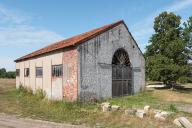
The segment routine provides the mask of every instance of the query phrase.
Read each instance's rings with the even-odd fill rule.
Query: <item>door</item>
[[[112,97],[124,96],[127,95],[132,94],[132,68],[129,66],[131,65],[129,60],[128,55],[126,51],[122,49],[120,49],[115,52],[112,63]]]

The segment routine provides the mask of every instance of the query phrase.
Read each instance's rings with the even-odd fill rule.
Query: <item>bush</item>
[[[33,91],[29,88],[25,87],[21,85],[19,85],[19,88],[17,90],[19,94],[24,95],[28,94],[32,95],[33,93]]]
[[[38,89],[35,93],[35,97],[37,97],[39,99],[44,99],[46,95],[45,91],[41,90],[43,89]]]
[[[190,82],[190,78],[188,77],[180,77],[178,81],[180,83],[185,83]]]
[[[22,92],[23,93],[27,93],[26,87],[25,89],[22,85],[19,85],[19,88],[17,90],[20,94]]]

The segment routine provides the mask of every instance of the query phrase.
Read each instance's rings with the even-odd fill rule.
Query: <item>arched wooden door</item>
[[[131,65],[128,54],[124,49],[118,49],[114,54],[112,61],[112,97],[116,97],[121,96],[132,94],[132,70]]]

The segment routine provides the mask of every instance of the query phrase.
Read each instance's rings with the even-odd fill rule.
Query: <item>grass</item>
[[[108,100],[109,102],[113,104],[117,104],[126,108],[128,107],[129,108],[140,108],[146,105],[147,104],[152,106],[153,107],[159,102],[159,98],[158,97],[154,97],[153,94],[154,93],[150,91],[147,91],[133,95],[124,97],[112,98]]]
[[[7,79],[0,79],[0,112],[2,112],[10,114],[19,115],[22,117],[26,117],[57,122],[65,122],[73,124],[84,124],[93,127],[97,126],[117,128],[115,127],[142,127],[148,128],[159,127],[168,127],[172,128],[176,127],[172,124],[173,119],[178,116],[187,116],[192,120],[192,115],[188,113],[183,113],[178,111],[175,104],[192,104],[192,97],[191,93],[183,93],[177,91],[165,90],[150,90],[130,96],[115,98],[105,100],[113,104],[119,105],[123,108],[142,108],[146,105],[150,105],[153,108],[167,110],[175,112],[175,114],[169,118],[166,122],[161,122],[153,120],[153,115],[148,116],[142,120],[136,117],[128,116],[123,114],[123,111],[104,113],[99,109],[100,103],[89,104],[76,102],[70,103],[72,102],[58,101],[50,101],[45,98],[44,97],[43,93],[40,89],[36,94],[28,93],[23,89],[20,89],[23,91],[19,91],[15,89],[15,81]]]

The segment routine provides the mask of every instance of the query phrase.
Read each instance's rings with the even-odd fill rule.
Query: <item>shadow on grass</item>
[[[162,90],[173,89],[171,90],[176,91],[182,93],[192,93],[192,87],[187,87],[180,84],[178,84],[173,87],[175,88],[171,88],[171,86],[159,87],[154,87],[154,89],[158,90]]]
[[[175,91],[182,93],[192,93],[192,88],[178,88],[180,89],[175,89]]]

